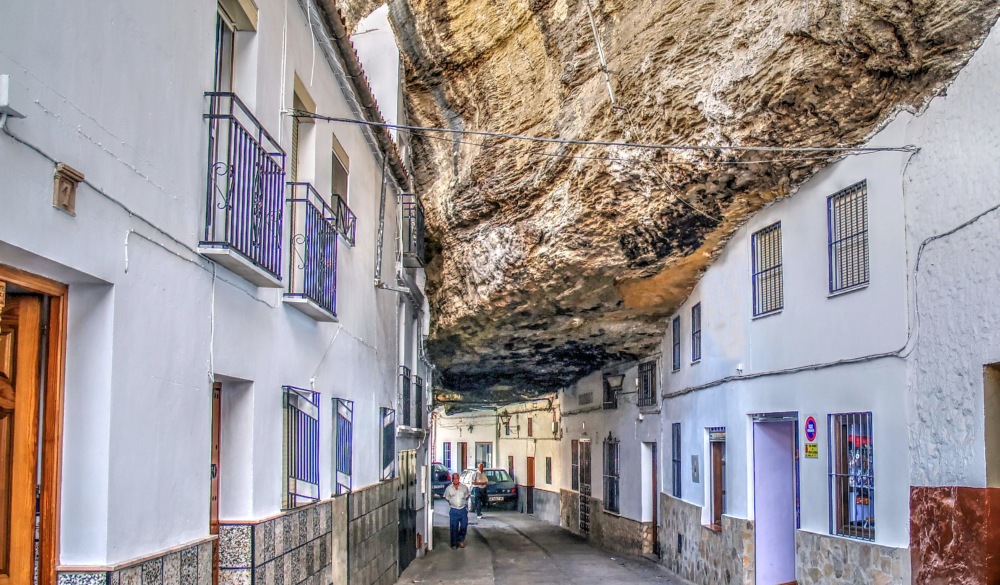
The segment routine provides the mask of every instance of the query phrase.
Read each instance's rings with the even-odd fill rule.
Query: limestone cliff
[[[558,138],[670,144],[800,146],[858,145],[900,108],[918,109],[953,79],[996,20],[1000,3],[986,0],[590,0],[598,40],[603,43],[616,102],[613,108],[599,58],[586,0],[390,0],[391,15],[406,61],[408,110],[412,124],[467,130],[488,130]],[[657,351],[666,315],[680,303],[730,235],[758,208],[786,194],[830,160],[831,154],[718,151],[672,151],[526,143],[494,138],[414,134],[416,188],[425,201],[434,254],[428,267],[433,323],[429,347],[449,390],[491,391],[499,398],[562,386],[609,361],[638,357]],[[355,13],[369,9],[358,1]]]

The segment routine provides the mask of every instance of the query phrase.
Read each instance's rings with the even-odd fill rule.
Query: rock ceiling
[[[405,60],[408,114],[413,125],[469,130],[487,130],[557,138],[671,144],[799,146],[859,145],[900,108],[918,110],[952,80],[996,21],[1000,4],[985,0],[589,0],[599,41],[603,44],[617,107],[612,107],[585,0],[390,0],[390,14]],[[668,151],[558,144],[543,145],[465,135],[413,134],[416,188],[425,201],[433,256],[428,266],[432,327],[428,346],[446,389],[501,401],[566,385],[609,362],[633,359],[659,351],[666,318],[682,301],[734,231],[757,209],[789,193],[831,159],[813,154],[722,151]],[[352,22],[372,8],[370,2],[343,3]]]

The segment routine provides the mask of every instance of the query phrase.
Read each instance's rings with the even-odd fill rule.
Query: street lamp
[[[506,410],[499,412],[498,416],[500,423],[504,425],[508,425],[512,417]]]
[[[605,380],[608,382],[609,386],[612,391],[619,391],[622,389],[623,383],[625,376],[624,374],[614,374],[605,376]]]

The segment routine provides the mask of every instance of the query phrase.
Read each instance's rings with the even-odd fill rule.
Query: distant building
[[[0,94],[8,96],[0,139],[0,447],[0,492],[10,495],[11,507],[0,515],[0,581],[31,582],[38,487],[38,583],[119,583],[141,574],[145,582],[213,582],[213,573],[224,582],[344,582],[350,564],[351,584],[390,583],[430,539],[430,515],[425,507],[430,366],[421,349],[428,322],[424,297],[422,209],[410,190],[405,157],[383,128],[326,122],[312,115],[382,122],[335,3],[221,0],[218,4],[186,1],[158,4],[18,5],[0,19]],[[400,91],[398,54],[388,45],[366,59],[387,61],[377,84]]]

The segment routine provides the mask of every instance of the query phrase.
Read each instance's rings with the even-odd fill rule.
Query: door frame
[[[62,477],[62,457],[67,324],[68,286],[64,284],[0,263],[0,280],[45,296],[49,301],[47,314],[42,314],[43,320],[47,318],[47,332],[45,336],[45,368],[41,375],[44,380],[45,393],[40,403],[44,411],[40,432],[41,470],[40,516],[39,521],[40,540],[38,553],[39,585],[55,585],[58,560]]]
[[[761,424],[783,423],[792,425],[792,445],[793,467],[792,471],[794,486],[793,496],[794,500],[794,517],[793,540],[794,544],[794,531],[799,529],[801,525],[800,506],[800,482],[799,425],[799,412],[779,412],[775,413],[763,413],[750,415],[751,443],[750,459],[753,470],[752,478],[753,494],[752,504],[754,512],[754,520],[756,524],[758,518],[757,501],[758,495],[757,482],[756,451],[756,425]],[[754,566],[758,565],[758,557],[762,550],[757,541],[757,535],[755,531],[754,548]]]

